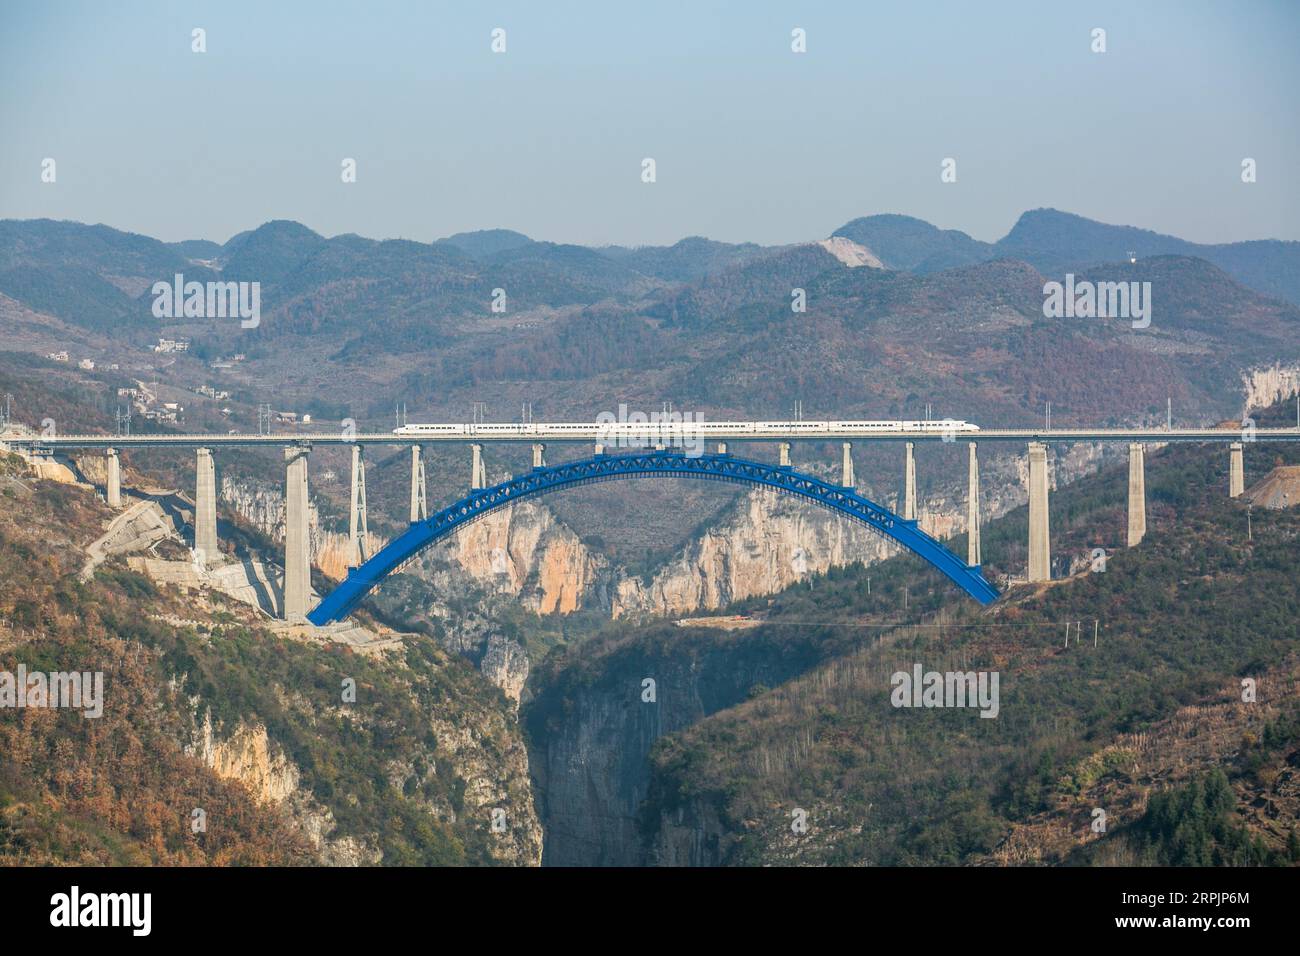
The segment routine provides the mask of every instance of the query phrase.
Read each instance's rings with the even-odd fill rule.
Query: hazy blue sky
[[[0,218],[53,217],[102,223],[167,239],[226,237],[274,218],[294,218],[321,232],[428,240],[462,230],[507,226],[547,240],[587,243],[666,243],[690,234],[773,243],[821,238],[852,217],[883,212],[902,212],[991,241],[1002,236],[1024,209],[1047,206],[1205,241],[1300,237],[1300,2],[1011,2],[562,3],[222,2],[0,2]],[[1240,182],[1241,158],[1258,160],[1258,183]],[[208,53],[192,54],[190,30],[206,28]],[[957,159],[957,183],[940,183],[942,158]],[[342,158],[358,160],[358,182],[340,182]],[[507,29],[507,53],[490,52],[492,28]],[[1107,53],[1090,52],[1092,28],[1107,29]],[[807,30],[807,54],[790,52],[794,27]],[[656,159],[658,182],[641,183],[642,158]],[[39,181],[44,157],[57,161],[57,183]]]

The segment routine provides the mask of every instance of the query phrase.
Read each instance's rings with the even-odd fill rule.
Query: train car
[[[467,430],[468,426],[461,424],[407,424],[393,430],[393,434],[406,437],[417,437],[423,435],[462,436],[468,434]]]

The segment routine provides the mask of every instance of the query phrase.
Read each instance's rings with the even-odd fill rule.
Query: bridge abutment
[[[216,489],[214,464],[211,450],[205,447],[197,448],[196,461],[196,483],[194,529],[194,548],[205,564],[215,563],[219,556],[216,515]]]
[[[967,514],[968,536],[968,550],[967,565],[974,567],[982,564],[981,546],[979,473],[976,442],[970,442],[969,447],[968,476],[968,503]]]
[[[1027,577],[1030,582],[1050,581],[1051,570],[1048,497],[1049,487],[1046,445],[1034,442],[1028,445],[1029,465],[1029,502],[1028,561]]]
[[[286,472],[285,493],[285,573],[283,593],[283,611],[287,621],[304,621],[308,610],[311,597],[308,480],[308,464],[309,448],[300,446],[285,449]]]
[[[1244,492],[1244,472],[1243,443],[1235,442],[1230,445],[1230,466],[1229,497],[1234,498],[1241,496]]]
[[[1128,512],[1127,547],[1134,547],[1141,542],[1146,532],[1146,511],[1144,469],[1144,445],[1132,442],[1129,447]]]

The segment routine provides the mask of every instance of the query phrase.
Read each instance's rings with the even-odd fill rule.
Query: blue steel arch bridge
[[[312,624],[323,625],[344,618],[375,586],[427,548],[470,523],[514,502],[572,487],[615,480],[666,477],[719,481],[771,489],[795,496],[845,516],[894,541],[921,557],[972,597],[987,605],[996,599],[999,592],[983,577],[978,566],[970,566],[919,527],[916,520],[908,520],[845,487],[782,466],[720,454],[691,455],[664,451],[654,452],[598,456],[548,467],[543,466],[499,484],[472,492],[469,496],[415,523],[408,530],[356,568],[306,616]]]

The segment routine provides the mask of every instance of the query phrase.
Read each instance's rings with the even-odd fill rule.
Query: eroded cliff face
[[[394,789],[409,789],[406,783],[421,774],[453,773],[465,784],[460,808],[445,802],[427,802],[426,809],[437,819],[451,824],[463,816],[473,825],[492,829],[489,851],[494,860],[507,865],[541,865],[542,831],[533,802],[527,754],[514,719],[498,709],[478,706],[470,714],[452,710],[430,716],[430,730],[437,749],[428,753],[423,772],[407,764],[390,763],[387,774]],[[334,814],[301,785],[300,771],[261,723],[240,723],[227,735],[216,735],[206,713],[185,748],[223,778],[240,781],[260,803],[281,807],[308,842],[320,863],[335,866],[379,865],[385,856],[374,840],[363,836],[338,834]]]
[[[237,780],[261,803],[281,807],[308,842],[320,863],[333,866],[352,866],[375,865],[382,861],[382,854],[376,847],[356,837],[335,835],[336,826],[331,811],[317,802],[310,793],[300,788],[299,770],[270,737],[261,723],[241,723],[225,738],[215,736],[209,715],[205,714],[203,722],[186,748],[223,778]]]
[[[1244,396],[1243,415],[1254,409],[1265,408],[1300,392],[1300,366],[1284,366],[1279,364],[1267,368],[1253,369],[1243,373],[1243,388]]]
[[[583,546],[575,532],[558,521],[549,509],[533,501],[505,507],[470,525],[456,534],[450,545],[452,559],[474,579],[492,590],[517,596],[525,607],[539,614],[568,614],[584,606],[597,590],[608,562]]]
[[[712,713],[742,701],[755,685],[776,686],[808,667],[817,655],[813,647],[774,646],[762,638],[718,632],[683,637],[665,624],[665,632],[568,669],[543,674],[525,714],[532,742],[531,763],[539,814],[545,825],[544,866],[631,866],[650,862],[640,829],[641,808],[650,784],[649,752],[659,737],[684,729]]]
[[[668,616],[704,609],[715,609],[741,599],[773,593],[810,576],[856,560],[873,561],[888,553],[886,542],[866,528],[775,492],[754,491],[744,496],[732,512],[646,581],[634,577],[624,578],[616,584],[611,611],[615,619],[639,612]]]

